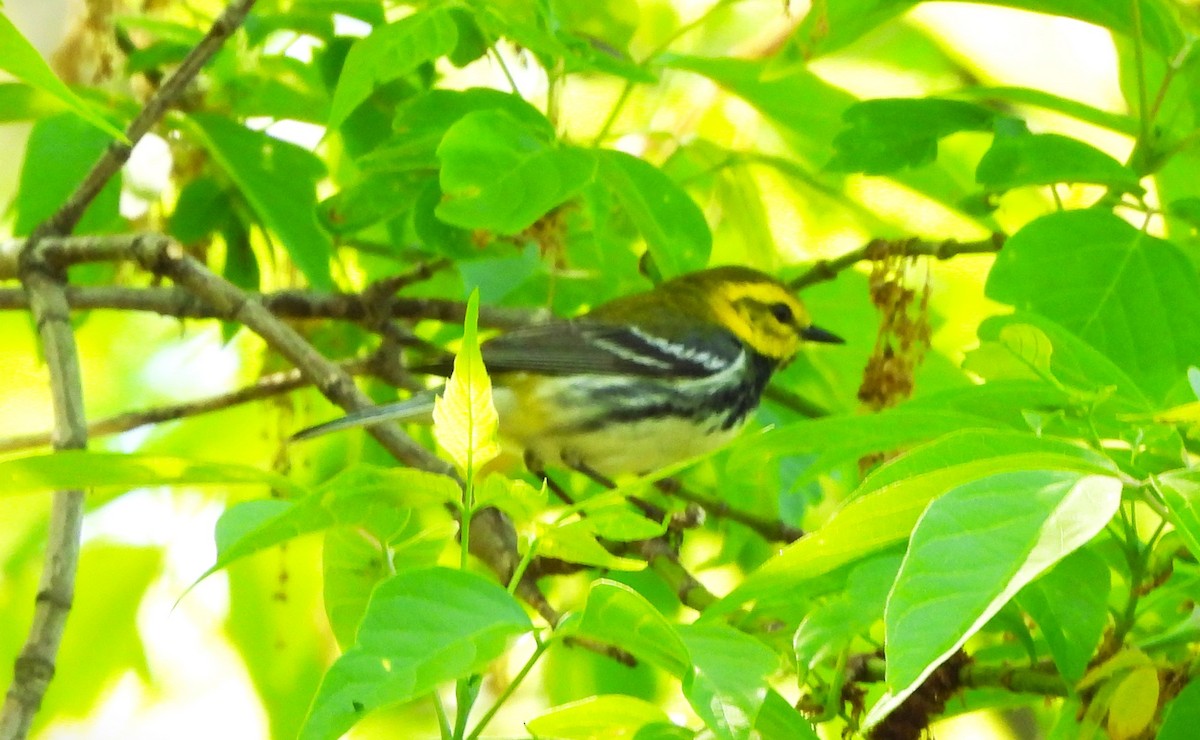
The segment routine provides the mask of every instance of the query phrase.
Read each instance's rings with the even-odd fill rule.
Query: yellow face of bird
[[[802,333],[811,323],[803,304],[783,285],[765,275],[755,280],[732,280],[716,283],[712,293],[712,307],[719,321],[756,352],[781,364],[789,362],[798,351],[802,340]]]

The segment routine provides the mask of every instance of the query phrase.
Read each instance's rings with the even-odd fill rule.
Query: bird
[[[842,338],[813,324],[802,302],[779,279],[743,266],[720,266],[677,276],[648,291],[613,299],[573,319],[556,319],[511,330],[481,343],[482,362],[491,377],[501,436],[523,451],[527,467],[538,473],[547,466],[573,469],[605,481],[624,474],[644,474],[715,450],[736,436],[748,421],[773,373],[790,362],[806,342],[842,344]],[[402,401],[369,408],[295,433],[293,440],[305,439],[345,428],[430,418],[436,391],[426,391]],[[451,363],[439,363],[419,369],[448,376]]]

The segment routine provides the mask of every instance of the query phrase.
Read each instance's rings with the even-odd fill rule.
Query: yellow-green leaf
[[[452,374],[441,397],[436,399],[433,414],[435,439],[463,474],[473,474],[499,455],[498,432],[498,417],[493,401],[491,385],[484,366],[477,336],[477,323],[479,294],[477,289],[469,298],[461,349],[455,359]]]

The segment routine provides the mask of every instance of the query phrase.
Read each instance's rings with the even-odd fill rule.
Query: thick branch
[[[878,259],[885,255],[929,256],[943,261],[962,254],[982,254],[999,252],[1007,238],[1004,234],[998,232],[983,240],[963,242],[952,239],[935,242],[930,242],[914,238],[901,240],[874,239],[862,247],[830,260],[820,260],[799,276],[789,281],[788,286],[795,292],[817,283],[832,280],[841,272],[862,261]]]

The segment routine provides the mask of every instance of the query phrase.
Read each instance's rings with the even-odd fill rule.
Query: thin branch
[[[656,487],[664,493],[698,505],[706,512],[714,517],[727,519],[738,522],[750,528],[768,541],[793,543],[804,535],[803,530],[783,522],[742,510],[732,506],[724,500],[692,491],[671,478],[656,482]]]
[[[807,271],[788,282],[788,287],[794,291],[798,291],[817,283],[832,280],[841,272],[862,261],[875,260],[885,255],[931,256],[942,261],[963,254],[995,253],[1001,249],[1007,238],[1003,233],[995,232],[987,239],[964,242],[953,239],[931,242],[914,238],[901,240],[874,239],[862,247],[832,259],[818,261]]]
[[[88,437],[93,438],[122,433],[147,425],[167,422],[218,411],[283,394],[312,385],[298,370],[293,369],[264,376],[254,383],[227,393],[196,400],[123,413],[90,423],[87,428]],[[46,446],[51,443],[51,432],[36,432],[28,434],[0,438],[0,453],[4,453]],[[364,358],[340,363],[347,373],[357,374],[368,370],[375,358]]]
[[[203,39],[139,113],[126,130],[126,142],[114,142],[62,206],[47,221],[39,225],[15,258],[16,272],[28,296],[28,303],[46,359],[54,411],[53,443],[56,450],[84,449],[87,439],[79,361],[65,287],[67,275],[47,258],[47,251],[39,246],[39,240],[70,234],[89,205],[129,157],[132,147],[144,136],[245,17],[254,0],[238,0],[229,5]],[[0,740],[19,740],[26,737],[54,673],[58,650],[73,601],[83,514],[83,490],[62,490],[54,494],[47,543],[47,551],[41,575],[32,626],[14,666],[14,676],[0,711]]]

